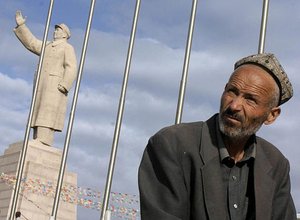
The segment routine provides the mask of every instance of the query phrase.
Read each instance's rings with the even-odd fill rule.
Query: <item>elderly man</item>
[[[150,139],[146,148],[139,170],[139,183],[142,220],[206,220],[296,220],[296,212],[290,192],[289,162],[279,151],[275,146],[255,134],[263,124],[268,125],[273,123],[280,114],[280,106],[291,98],[293,93],[291,84],[281,65],[273,54],[259,54],[243,58],[235,64],[235,69],[226,85],[221,98],[220,111],[205,122],[185,123],[168,127],[161,130]]]
[[[77,63],[74,48],[67,41],[71,35],[69,28],[64,24],[55,25],[54,40],[50,42],[47,42],[44,58],[42,65],[40,80],[37,92],[36,102],[33,114],[33,118],[31,126],[34,130],[33,138],[42,143],[50,146],[53,144],[54,134],[55,131],[62,131],[64,124],[65,115],[67,106],[67,95],[76,77],[77,71]],[[17,26],[14,30],[15,34],[25,47],[36,55],[41,55],[42,42],[34,37],[26,25],[25,20],[20,11],[16,11],[16,22]]]

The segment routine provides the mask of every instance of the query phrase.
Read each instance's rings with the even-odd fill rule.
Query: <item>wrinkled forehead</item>
[[[254,64],[245,64],[235,69],[235,70],[231,75],[228,82],[229,83],[233,81],[238,79],[243,80],[244,83],[249,83],[267,87],[271,89],[275,89],[279,88],[276,82],[272,76],[262,67],[258,66]]]

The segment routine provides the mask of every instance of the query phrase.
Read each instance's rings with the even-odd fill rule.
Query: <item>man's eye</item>
[[[249,102],[253,103],[257,103],[257,100],[255,98],[251,97],[248,97],[245,99]]]
[[[237,90],[233,89],[228,89],[227,92],[233,94],[237,95],[236,94],[238,93]]]

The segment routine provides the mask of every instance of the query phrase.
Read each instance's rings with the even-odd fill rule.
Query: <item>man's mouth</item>
[[[228,123],[233,124],[240,124],[242,121],[241,117],[237,115],[229,114],[225,112],[223,115],[223,119]]]

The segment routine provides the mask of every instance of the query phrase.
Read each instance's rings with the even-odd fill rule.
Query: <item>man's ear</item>
[[[280,114],[281,112],[281,108],[279,107],[276,107],[272,108],[267,118],[264,122],[265,125],[269,125],[273,123],[277,118]]]

